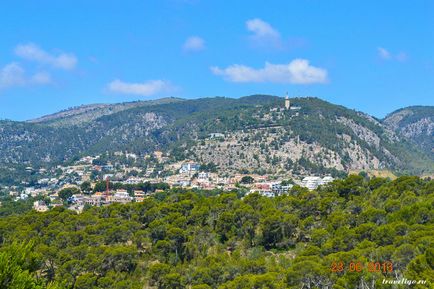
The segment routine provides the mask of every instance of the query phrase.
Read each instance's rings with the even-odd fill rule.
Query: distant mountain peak
[[[367,114],[325,101],[317,97],[291,97],[291,104],[298,109],[286,109],[284,97],[258,94],[239,98],[217,97],[194,99],[184,99],[170,98],[114,104],[83,105],[29,122],[0,122],[0,165],[17,164],[23,163],[36,166],[41,165],[48,166],[85,155],[96,155],[107,152],[126,151],[142,155],[158,150],[168,153],[174,160],[192,159],[199,163],[215,163],[222,172],[250,171],[257,173],[273,172],[332,173],[354,170],[386,169],[399,172],[420,174],[434,169],[432,129],[432,108],[418,107],[407,108],[391,114],[383,122]],[[217,138],[209,137],[216,133],[224,136]]]
[[[401,108],[389,114],[384,118],[383,123],[388,126],[402,136],[413,142],[420,147],[432,155],[434,155],[434,106],[411,106],[409,107]]]
[[[172,97],[167,97],[161,99],[142,101],[136,101],[111,104],[86,104],[70,108],[51,114],[27,121],[30,123],[46,123],[54,126],[61,125],[74,125],[85,122],[90,121],[105,115],[109,115],[121,111],[135,107],[162,104],[183,101],[184,99]]]

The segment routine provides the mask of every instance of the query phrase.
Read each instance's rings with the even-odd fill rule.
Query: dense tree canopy
[[[393,288],[381,282],[385,279],[403,278],[428,281],[423,285],[416,284],[413,288],[433,288],[434,248],[433,221],[434,181],[411,177],[402,177],[392,181],[376,178],[370,179],[359,176],[351,176],[345,180],[337,181],[316,191],[308,191],[297,186],[287,195],[274,198],[251,194],[242,198],[233,193],[225,193],[215,196],[207,196],[200,192],[172,191],[147,199],[143,202],[88,209],[79,215],[63,208],[57,208],[44,213],[30,212],[0,219],[0,270],[11,270],[16,273],[17,279],[21,287],[14,287],[8,283],[1,288],[42,288],[49,285],[64,288],[192,288],[198,289],[213,288],[229,289],[239,288],[367,288],[373,284],[378,288]],[[368,262],[393,262],[393,272],[368,272]],[[350,272],[350,262],[360,262],[365,267],[359,272]],[[345,270],[333,272],[333,263],[345,263]],[[12,258],[11,251],[18,247],[25,253]],[[33,246],[30,252],[26,246]]]
[[[75,187],[67,187],[69,188],[65,188],[61,190],[60,190],[58,194],[60,198],[64,201],[65,201],[69,198],[73,196],[72,195],[81,193],[80,189],[79,189]]]

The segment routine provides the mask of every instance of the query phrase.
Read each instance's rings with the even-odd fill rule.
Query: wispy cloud
[[[23,44],[16,47],[14,51],[16,55],[24,59],[52,66],[52,67],[66,70],[70,70],[76,67],[78,61],[75,55],[68,53],[51,54],[42,49],[38,45],[31,43]]]
[[[377,48],[378,54],[380,57],[380,58],[385,59],[390,59],[391,57],[391,56],[390,52],[386,49],[382,47],[379,47]]]
[[[11,63],[9,64],[4,66],[0,71],[0,88],[6,88],[14,86],[19,86],[24,84],[25,82],[25,78],[24,76],[25,72],[23,68],[16,63]]]
[[[262,38],[280,38],[280,35],[278,31],[273,28],[270,24],[258,18],[257,18],[246,21],[246,25],[247,29],[253,33],[255,37]]]
[[[377,49],[378,55],[381,59],[386,60],[395,60],[401,62],[402,62],[406,61],[408,57],[406,53],[405,52],[401,52],[394,54],[385,48],[382,47],[378,47]]]
[[[280,33],[273,27],[268,23],[261,19],[257,18],[246,21],[246,26],[247,30],[251,32],[250,41],[251,39],[252,43],[258,46],[272,46],[276,48],[282,48],[283,45]]]
[[[38,84],[36,85],[49,84],[53,82],[49,73],[43,72],[39,72],[32,75],[28,77],[26,74],[25,69],[21,67],[18,63],[10,63],[1,68],[0,69],[0,89],[4,89],[12,87],[29,85]]]
[[[274,64],[266,62],[264,68],[256,69],[248,66],[235,64],[223,69],[216,67],[211,67],[211,71],[216,75],[223,76],[225,80],[233,82],[243,83],[252,82],[287,83],[294,84],[303,84],[326,83],[328,80],[328,74],[326,69],[321,68],[310,65],[308,60],[302,59],[295,59],[287,64]]]
[[[108,84],[108,90],[112,92],[126,94],[138,95],[145,96],[149,96],[172,91],[176,88],[167,81],[161,80],[151,80],[141,83],[132,83],[124,82],[118,79],[116,79]]]
[[[183,50],[187,52],[197,52],[205,49],[205,43],[204,39],[198,36],[192,36],[188,38],[187,38],[183,45]]]
[[[39,84],[50,84],[52,83],[52,79],[50,74],[47,72],[37,72],[39,73],[35,73],[30,79],[30,83]]]

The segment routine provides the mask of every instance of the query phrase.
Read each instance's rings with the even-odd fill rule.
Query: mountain
[[[84,105],[67,109],[56,113],[27,121],[30,123],[43,123],[52,126],[69,126],[76,125],[92,121],[102,116],[111,114],[135,107],[156,105],[181,101],[181,99],[172,97],[170,98],[164,98],[156,100],[128,102],[115,104],[96,104]]]
[[[412,106],[410,107],[402,108],[386,116],[383,122],[393,130],[420,147],[427,152],[434,155],[434,106]]]
[[[113,105],[95,105],[76,108],[28,122],[0,121],[0,164],[4,166],[24,165],[35,166],[48,166],[72,160],[82,155],[119,151],[127,151],[142,155],[159,149],[170,154],[172,160],[192,159],[204,164],[213,164],[224,172],[280,173],[289,171],[299,173],[334,173],[352,170],[392,170],[396,172],[419,174],[434,170],[433,156],[418,147],[389,120],[383,122],[368,115],[312,97],[290,99],[293,108],[285,111],[283,99],[275,96],[255,95],[236,99],[220,97],[186,100],[174,99]]]

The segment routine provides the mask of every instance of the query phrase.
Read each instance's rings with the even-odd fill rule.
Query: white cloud
[[[34,84],[41,85],[53,83],[51,77],[48,73],[44,72],[40,72],[36,73],[29,77],[27,77],[24,69],[19,64],[15,63],[11,63],[6,65],[0,69],[0,89],[8,88],[18,86],[32,85]]]
[[[270,24],[258,18],[257,18],[246,21],[246,25],[247,29],[253,33],[256,37],[269,38],[267,37],[275,38],[279,38],[280,36],[279,32],[273,28]]]
[[[30,82],[36,84],[48,84],[52,83],[52,79],[50,74],[46,72],[37,72],[39,73],[35,73],[30,79]]]
[[[391,57],[391,55],[389,51],[382,47],[379,47],[377,48],[378,54],[382,59],[390,59]]]
[[[310,65],[308,60],[302,59],[295,59],[287,64],[273,64],[266,62],[264,68],[256,69],[248,66],[235,64],[223,69],[216,67],[211,67],[211,71],[216,75],[223,76],[227,81],[243,83],[252,82],[288,83],[295,84],[304,84],[325,83],[328,81],[327,72],[325,69],[316,67]]]
[[[407,60],[407,54],[404,52],[400,52],[396,54],[391,53],[390,51],[382,47],[378,47],[377,49],[378,55],[381,59],[386,60],[395,60],[401,62],[403,62]]]
[[[280,33],[268,23],[258,18],[250,19],[250,20],[246,21],[246,27],[248,31],[252,32],[250,38],[253,44],[260,46],[273,46],[280,49],[283,45]]]
[[[124,82],[118,79],[116,79],[108,84],[108,89],[113,92],[127,94],[131,94],[145,96],[149,96],[161,93],[173,91],[174,88],[169,82],[161,80],[151,80],[146,82],[140,83],[130,83]]]
[[[45,51],[33,43],[18,45],[14,50],[16,55],[24,59],[39,62],[37,63],[47,64],[60,69],[69,70],[74,69],[76,65],[78,60],[73,54],[65,53],[61,53],[57,55],[51,54]]]
[[[18,64],[16,63],[11,63],[4,66],[4,67],[0,69],[0,88],[4,88],[23,85],[25,82],[25,73],[24,69]]]
[[[189,52],[195,52],[203,50],[205,47],[205,42],[203,38],[196,36],[192,36],[188,38],[187,38],[183,45],[183,50]]]

